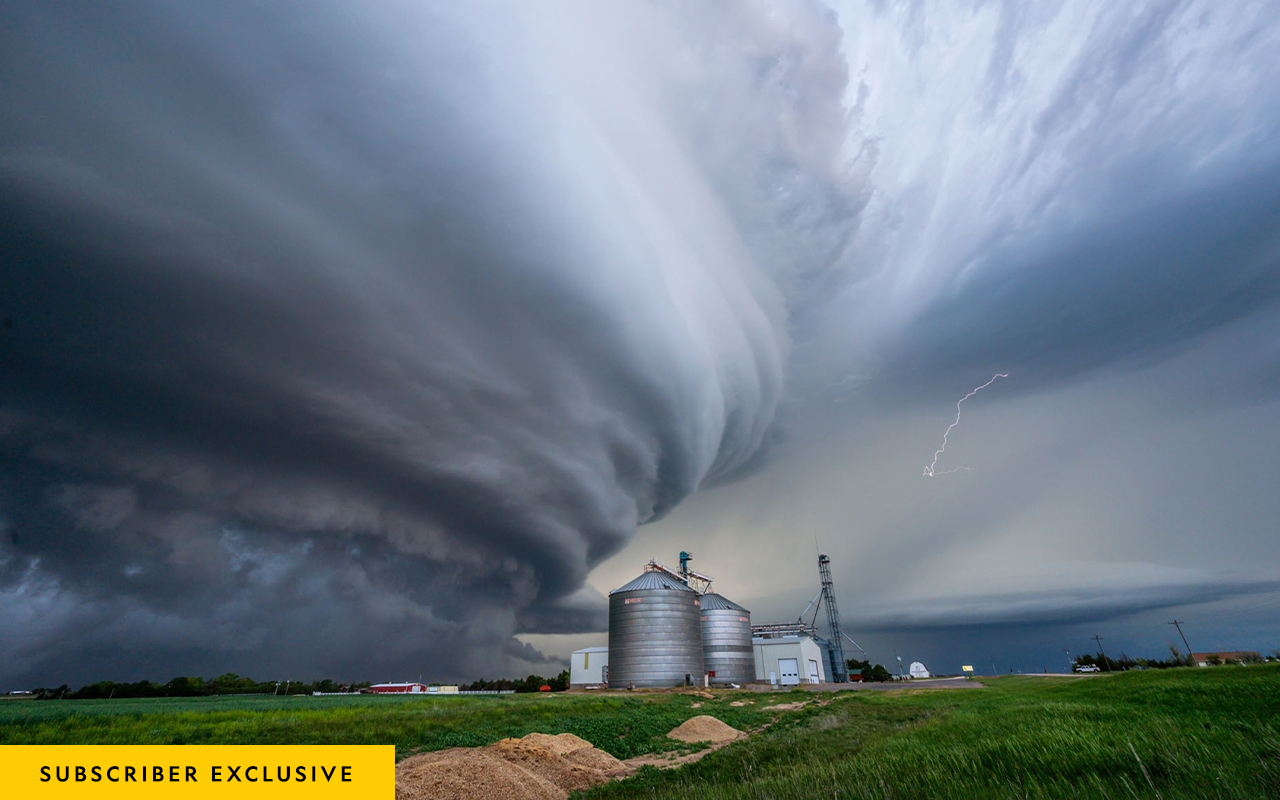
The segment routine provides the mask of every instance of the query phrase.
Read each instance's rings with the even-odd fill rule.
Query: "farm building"
[[[609,648],[604,646],[584,648],[571,653],[570,676],[570,688],[579,688],[590,685],[607,684],[608,677]]]
[[[909,674],[912,679],[924,679],[932,676],[924,663],[917,661],[913,661],[909,667]]]
[[[681,574],[651,561],[640,576],[609,593],[609,688],[666,687],[703,683],[704,669],[700,594],[688,585]]]
[[[678,571],[651,559],[639,576],[609,593],[609,646],[580,649],[571,655],[570,687],[606,685],[612,688],[637,688],[712,685],[740,686],[754,681],[791,685],[848,681],[841,643],[841,636],[827,555],[818,556],[822,590],[809,604],[826,611],[832,636],[830,641],[818,636],[813,622],[801,622],[754,626],[748,609],[711,590],[712,578],[688,568],[692,555],[682,550]]]
[[[426,693],[427,688],[424,684],[418,683],[384,683],[372,685],[370,688],[371,693],[384,694]]]
[[[369,692],[380,694],[459,694],[459,689],[457,685],[426,685],[419,683],[408,682],[404,683],[387,683],[371,685]]]
[[[826,683],[831,680],[828,667],[829,660],[828,643],[816,635],[812,628],[802,624],[792,624],[752,626],[752,646],[754,651],[756,680],[773,684],[790,685]]]
[[[1198,667],[1205,667],[1220,664],[1261,662],[1263,660],[1259,653],[1252,651],[1225,651],[1223,652],[1201,653],[1193,653],[1192,656]]]

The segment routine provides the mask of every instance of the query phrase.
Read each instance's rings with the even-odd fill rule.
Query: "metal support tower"
[[[834,682],[841,683],[848,682],[848,669],[843,650],[843,637],[840,627],[838,613],[829,563],[829,557],[821,553],[818,558],[818,563],[823,593],[825,597],[826,610],[831,630],[830,654],[833,662],[832,667],[832,675]]]

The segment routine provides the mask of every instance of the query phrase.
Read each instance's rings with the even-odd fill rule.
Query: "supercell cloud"
[[[1269,311],[1280,296],[1280,73],[1275,9],[1161,2],[1139,11],[1076,4],[1056,11],[977,3],[936,8],[817,4],[231,3],[192,6],[139,2],[5,8],[0,17],[0,431],[1,678],[53,682],[234,670],[261,676],[388,678],[427,672],[444,680],[556,667],[512,635],[600,631],[603,607],[586,574],[701,488],[766,471],[814,424],[845,426],[852,411],[829,411],[832,398],[870,398],[857,413],[1007,368],[1023,394],[1047,390],[1117,364],[1158,362],[1212,332]]]
[[[75,675],[135,665],[155,672],[189,663],[368,675],[371,668],[417,665],[459,677],[509,668],[500,656],[537,658],[509,638],[514,631],[598,629],[600,605],[569,600],[592,567],[699,486],[743,468],[762,446],[784,393],[789,294],[831,267],[857,200],[841,156],[845,73],[834,16],[801,5],[776,18],[757,8],[685,20],[672,9],[639,7],[606,19],[590,4],[537,13],[521,4],[426,8],[416,4],[234,4],[205,8],[134,3],[6,10],[1,167],[4,267],[2,496],[6,606],[23,609],[4,668],[10,675],[75,660]]]

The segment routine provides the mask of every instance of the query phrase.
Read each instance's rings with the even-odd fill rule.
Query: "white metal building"
[[[418,682],[405,682],[403,683],[386,683],[371,685],[370,692],[378,694],[459,694],[459,687],[455,685],[432,685],[428,686]]]
[[[755,636],[752,641],[755,658],[756,680],[773,684],[790,685],[826,683],[830,680],[827,665],[828,655],[821,642],[813,636],[801,633],[767,637]]]
[[[579,688],[590,685],[598,685],[607,683],[608,677],[608,646],[598,646],[581,649],[573,652],[571,656],[570,673],[570,688]]]
[[[387,683],[375,684],[370,687],[370,692],[378,694],[412,694],[425,693],[427,689],[426,685],[416,682],[389,682]]]
[[[909,674],[912,679],[923,679],[931,677],[926,665],[918,661],[913,661],[909,667]]]

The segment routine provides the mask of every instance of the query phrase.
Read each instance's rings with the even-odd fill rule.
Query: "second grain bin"
[[[700,597],[675,574],[652,561],[640,576],[609,594],[609,688],[668,687],[702,683],[704,671],[701,608]]]
[[[701,622],[704,658],[704,667],[712,684],[746,684],[756,679],[750,615],[748,610],[716,593],[709,593],[701,596]]]

